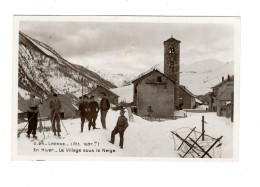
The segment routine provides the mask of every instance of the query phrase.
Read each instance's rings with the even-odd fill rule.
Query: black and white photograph
[[[118,158],[127,160],[129,157],[151,159],[156,158],[177,161],[195,160],[210,161],[238,161],[239,116],[240,42],[240,17],[212,17],[108,16],[14,16],[13,80],[12,129],[12,160],[76,160],[109,159]]]

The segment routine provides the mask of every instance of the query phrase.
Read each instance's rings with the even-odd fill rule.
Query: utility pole
[[[84,85],[83,87],[84,83],[83,74],[82,75],[82,101],[83,99],[83,89]]]
[[[233,122],[234,108],[234,93],[232,90],[231,97],[231,122]]]
[[[202,141],[204,141],[204,124],[205,120],[204,122],[204,116],[202,116]]]

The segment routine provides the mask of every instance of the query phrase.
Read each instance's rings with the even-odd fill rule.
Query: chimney
[[[230,79],[230,75],[228,75],[228,82]]]
[[[222,81],[224,81],[224,77],[222,75]]]

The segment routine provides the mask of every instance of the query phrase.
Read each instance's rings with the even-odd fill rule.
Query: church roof
[[[139,82],[150,75],[151,73],[156,72],[160,73],[162,75],[171,81],[175,84],[175,82],[170,78],[163,73],[159,70],[155,68],[154,68],[152,69],[151,69],[139,75],[139,76],[132,80],[132,84],[133,82],[134,84]]]
[[[166,42],[177,42],[181,43],[181,41],[175,39],[175,38],[172,37],[167,40],[163,42],[165,43]]]

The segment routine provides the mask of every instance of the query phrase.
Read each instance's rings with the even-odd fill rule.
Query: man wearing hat
[[[84,124],[86,118],[89,122],[89,127],[90,125],[90,116],[89,105],[88,100],[89,100],[88,96],[84,95],[83,97],[83,101],[80,103],[79,107],[81,118],[81,132],[83,132]]]
[[[127,119],[124,115],[125,112],[123,108],[122,110],[121,108],[120,115],[118,118],[117,123],[114,129],[111,134],[111,140],[109,142],[113,144],[114,144],[115,136],[118,132],[120,136],[120,141],[119,145],[122,150],[123,146],[124,138],[124,133],[127,127],[128,127],[128,123]]]
[[[56,136],[56,132],[58,132],[58,136],[60,136],[61,129],[60,128],[60,117],[61,103],[57,97],[58,96],[55,92],[53,95],[52,101],[51,99],[50,104],[49,106],[51,111],[50,118],[51,116],[52,129],[54,133],[55,137]],[[55,120],[57,125],[55,127]]]
[[[33,134],[33,138],[37,138],[36,133],[38,119],[38,106],[40,103],[40,101],[35,98],[36,96],[37,95],[33,92],[30,93],[30,98],[31,99],[27,100],[27,110],[28,124],[29,122],[27,133],[27,137],[30,138],[30,134],[32,133]]]
[[[101,118],[101,122],[103,129],[106,129],[106,116],[108,111],[110,107],[110,105],[109,101],[106,97],[106,94],[103,92],[99,93],[101,94],[101,99],[102,97],[100,104]]]
[[[90,116],[89,131],[92,125],[93,129],[97,129],[96,126],[96,120],[98,115],[99,109],[99,104],[93,99],[96,97],[92,96],[90,98],[89,106],[90,112]]]

